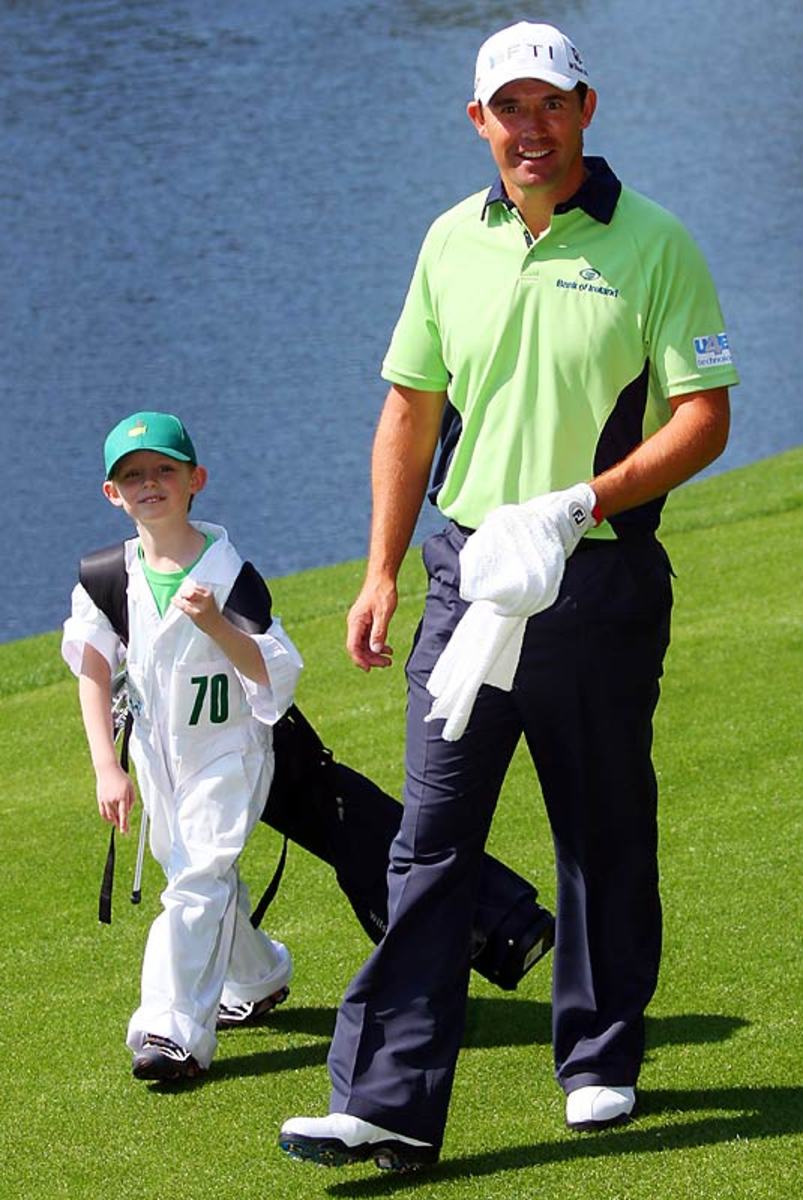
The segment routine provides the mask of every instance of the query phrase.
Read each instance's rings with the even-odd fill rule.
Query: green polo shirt
[[[441,464],[436,501],[445,516],[475,528],[492,509],[585,481],[616,462],[670,419],[669,397],[738,383],[714,286],[700,250],[678,220],[654,203],[621,185],[602,159],[586,159],[590,177],[572,200],[556,209],[549,229],[534,239],[501,186],[473,195],[435,220],[424,240],[406,300],[381,371],[387,381],[415,389],[447,392],[453,420],[447,461]],[[602,524],[593,535],[611,538],[625,527],[657,528],[662,500]]]

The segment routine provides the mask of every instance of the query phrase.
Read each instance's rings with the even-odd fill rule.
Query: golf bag
[[[375,943],[382,938],[387,922],[387,875],[389,848],[401,821],[402,805],[363,775],[336,760],[295,704],[273,727],[275,771],[261,820],[285,836],[279,866],[251,918],[258,926],[278,887],[286,859],[288,839],[332,866],[339,884],[364,930]],[[527,970],[553,947],[554,919],[538,902],[536,888],[498,860],[485,853],[472,933],[472,966],[487,979],[505,990],[514,989]],[[123,542],[82,558],[79,571],[79,580],[124,643],[128,644],[127,580]],[[223,612],[237,626],[251,633],[264,631],[270,625],[270,594],[264,581],[250,562],[244,564],[228,598]],[[104,882],[113,866],[113,841],[109,853]]]

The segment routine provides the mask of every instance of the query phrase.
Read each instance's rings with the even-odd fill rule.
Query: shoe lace
[[[147,1034],[143,1040],[143,1048],[152,1047],[159,1049],[168,1056],[178,1061],[183,1061],[189,1057],[189,1052],[170,1039],[159,1035]]]
[[[239,1018],[244,1019],[249,1016],[255,1007],[254,1002],[244,1002],[234,1005],[226,1005],[221,1003],[219,1007],[219,1015],[229,1018]]]

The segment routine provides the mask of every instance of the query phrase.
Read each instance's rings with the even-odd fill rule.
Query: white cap
[[[476,99],[486,105],[498,89],[513,80],[524,78],[542,80],[566,91],[572,90],[578,82],[588,84],[588,74],[579,51],[563,33],[551,25],[520,22],[496,32],[483,43],[477,57],[474,95]]]

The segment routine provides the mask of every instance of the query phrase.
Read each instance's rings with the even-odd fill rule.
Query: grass
[[[772,1200],[799,1192],[803,1117],[800,1051],[800,780],[802,450],[682,488],[671,499],[664,527],[677,578],[674,634],[656,727],[656,763],[662,787],[661,852],[666,938],[661,984],[650,1011],[638,1120],[599,1135],[572,1135],[562,1127],[562,1098],[551,1078],[548,959],[511,995],[475,977],[443,1158],[436,1172],[412,1178],[379,1175],[372,1167],[329,1171],[287,1161],[275,1147],[277,1128],[286,1115],[326,1111],[325,1055],[341,991],[368,948],[328,868],[296,848],[267,925],[295,951],[296,973],[291,999],[263,1028],[226,1033],[208,1078],[179,1091],[134,1082],[123,1042],[127,1019],[136,1002],[139,961],[148,924],[158,909],[158,870],[148,862],[141,909],[127,903],[135,841],[119,843],[114,925],[99,927],[95,907],[107,836],[96,815],[74,684],[61,664],[56,633],[0,647],[0,821],[4,846],[0,1122],[0,1195],[31,1200],[174,1200],[397,1196],[627,1200]],[[343,616],[359,584],[362,564],[354,563],[274,581],[275,603],[309,663],[299,701],[341,758],[399,792],[404,681],[401,667],[366,678],[349,666],[342,648]],[[551,844],[529,762],[520,753],[511,766],[489,847],[539,884],[546,903],[553,899]],[[417,618],[424,576],[414,553],[405,565],[394,639],[401,660]],[[279,837],[261,826],[244,857],[244,874],[258,891],[274,866]]]

